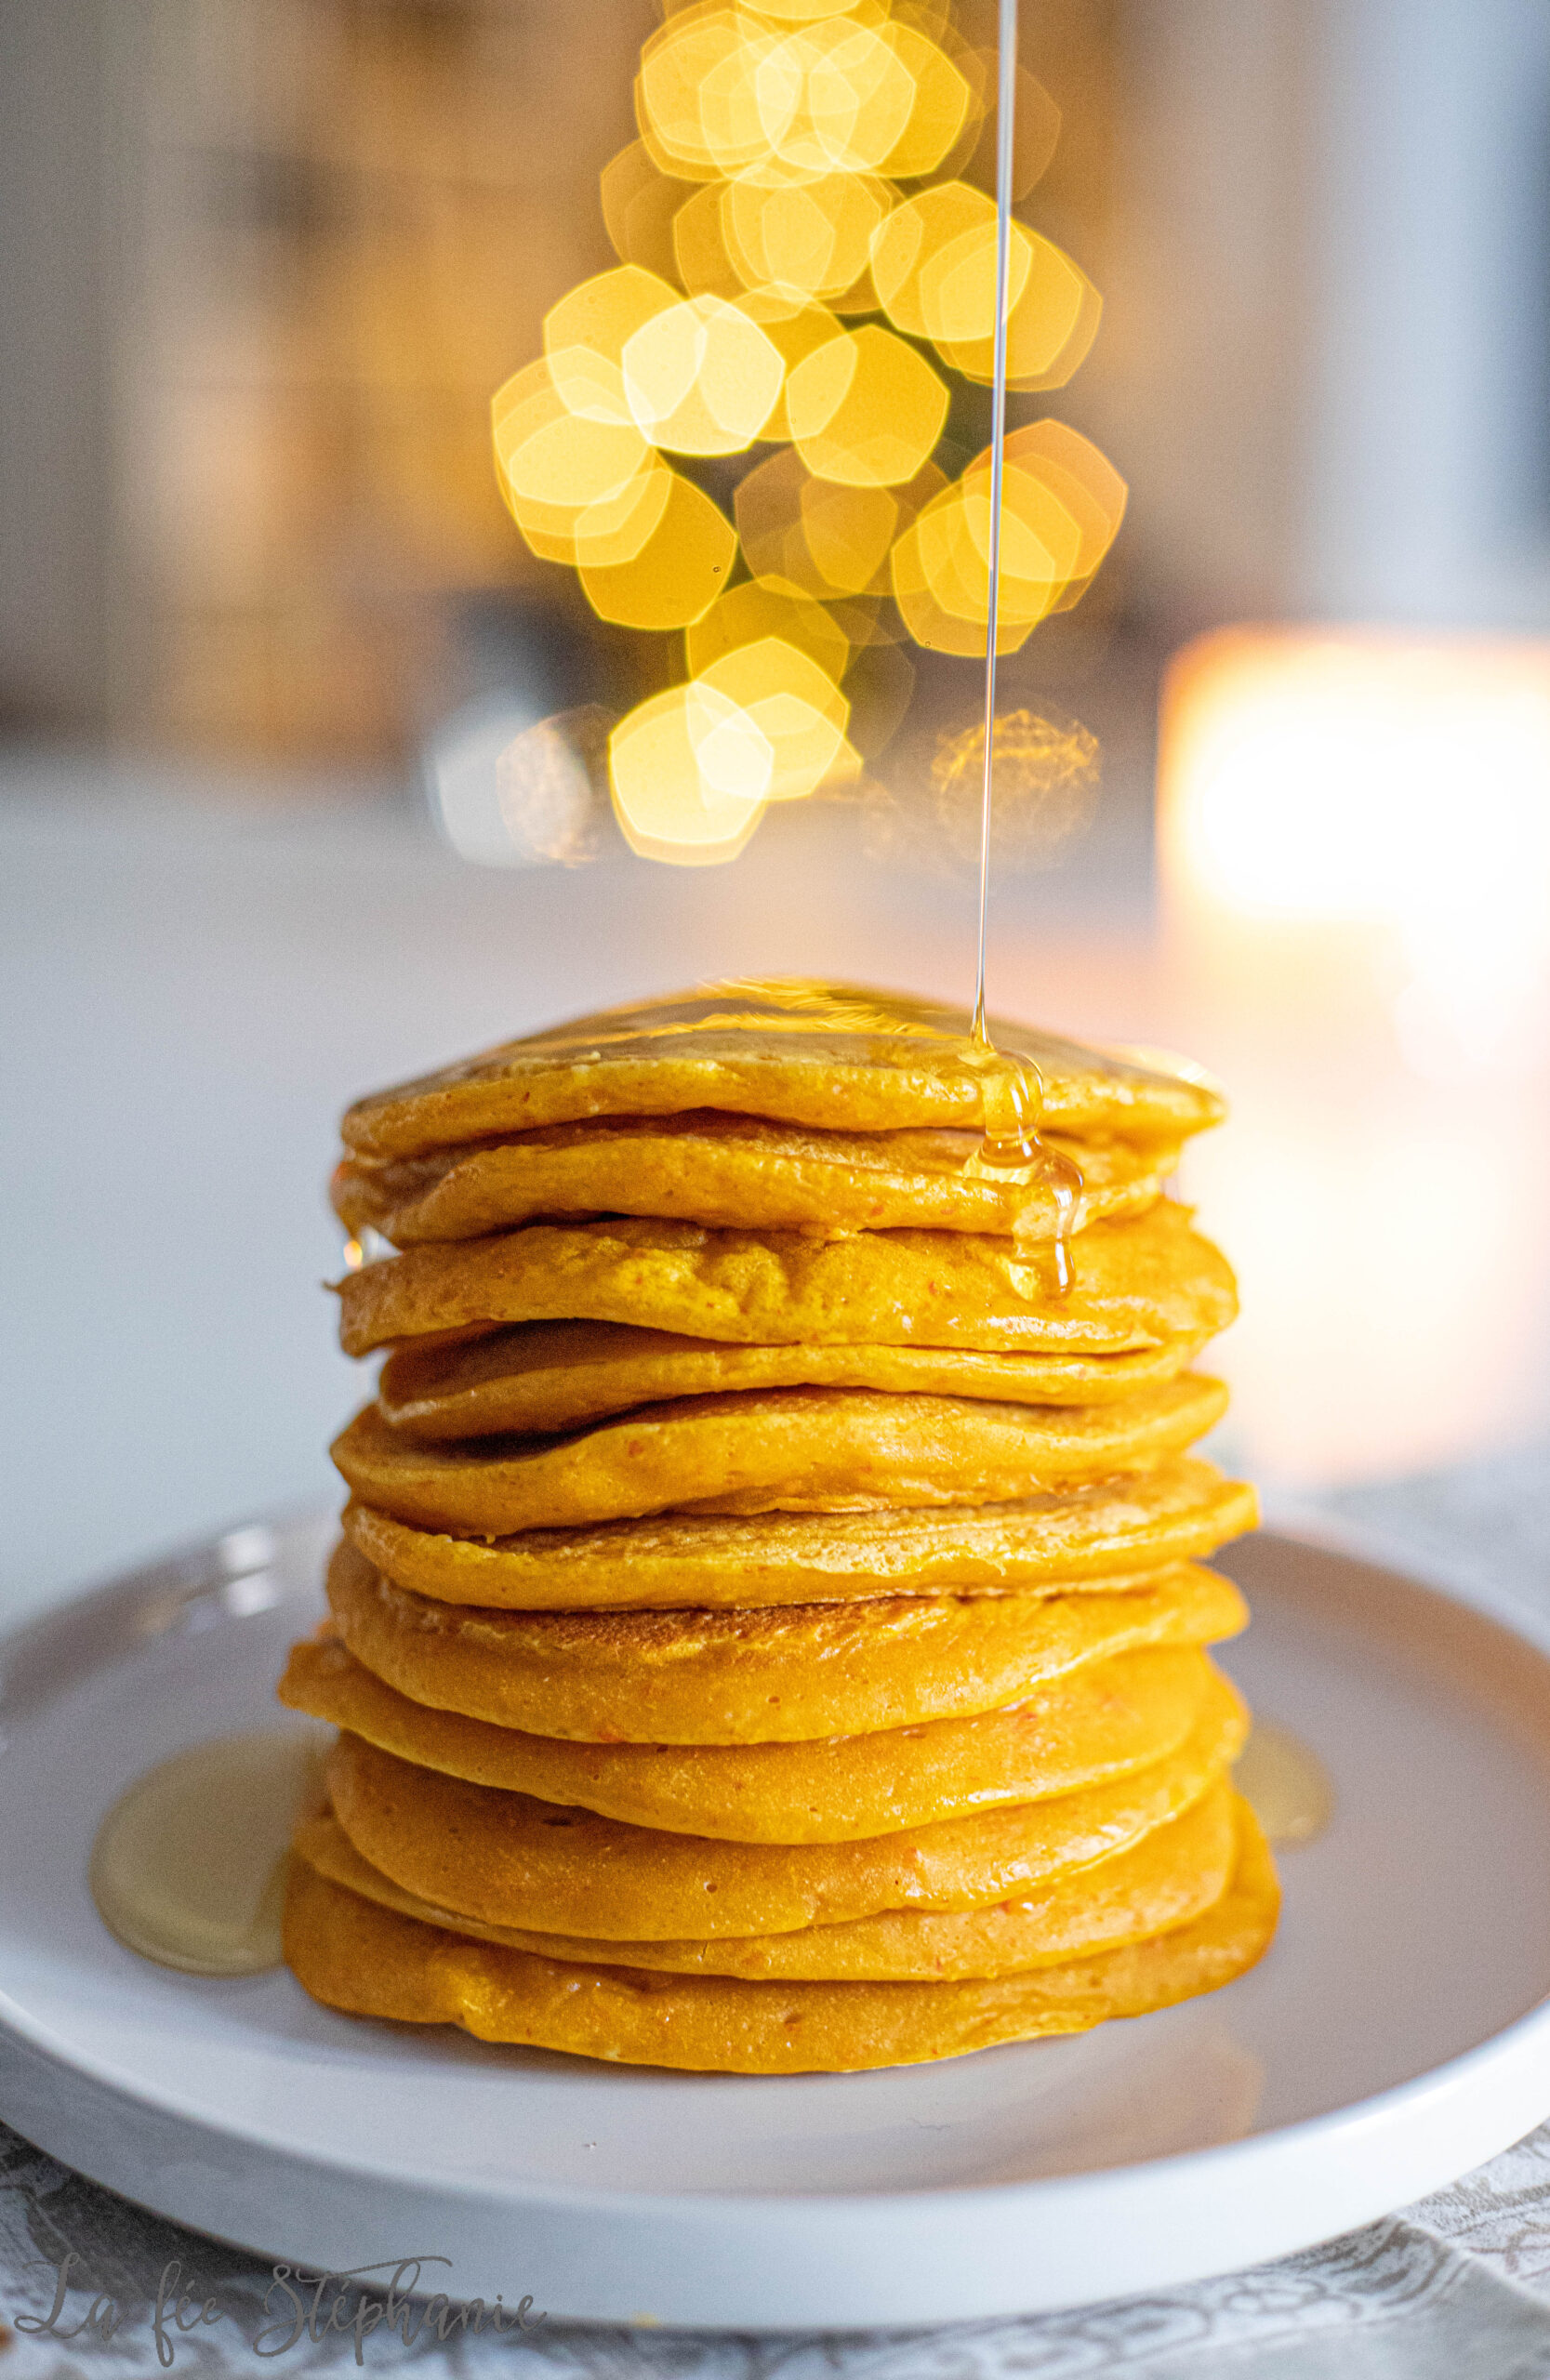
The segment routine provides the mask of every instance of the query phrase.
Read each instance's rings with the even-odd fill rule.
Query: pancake
[[[501,1323],[586,1319],[643,1326],[727,1343],[941,1346],[1028,1355],[1113,1355],[1213,1334],[1236,1315],[1234,1276],[1217,1250],[1190,1228],[1189,1210],[1160,1199],[1133,1220],[1095,1223],[1074,1243],[1075,1285],[1060,1289],[1052,1247],[1021,1253],[1010,1238],[946,1232],[859,1233],[825,1239],[796,1232],[711,1230],[698,1224],[636,1219],[565,1224],[537,1223],[494,1236],[418,1248],[364,1266],[339,1282],[341,1345],[353,1356],[401,1341]]]
[[[1206,1656],[1194,1648],[1149,1648],[1116,1656],[1057,1677],[1009,1709],[867,1736],[735,1747],[586,1743],[518,1731],[417,1703],[376,1676],[338,1641],[325,1637],[294,1645],[277,1693],[285,1705],[351,1731],[406,1761],[560,1805],[586,1807],[627,1824],[724,1842],[801,1844],[849,1843],[1066,1793],[1133,1773],[1176,1752],[1212,1708],[1238,1710],[1237,1698]]]
[[[334,1209],[351,1233],[372,1227],[397,1247],[483,1236],[538,1218],[620,1215],[683,1220],[719,1226],[811,1230],[932,1228],[1040,1239],[1053,1237],[1061,1218],[1047,1180],[970,1170],[982,1141],[974,1130],[839,1134],[706,1110],[665,1117],[605,1117],[387,1162],[347,1158],[330,1184]],[[1137,1211],[1155,1198],[1178,1162],[1178,1143],[1080,1142],[1052,1134],[1046,1145],[1077,1165],[1083,1180],[1082,1220]]]
[[[1250,1812],[1239,1803],[1238,1861],[1228,1888],[1212,1909],[1187,1925],[1118,1950],[993,1981],[927,1983],[765,1983],[558,1962],[469,1939],[380,1907],[322,1876],[299,1857],[291,1862],[285,1915],[285,1960],[306,1990],[322,2003],[359,2016],[409,2022],[457,2024],[483,2040],[533,2045],[627,2063],[753,2073],[853,2070],[941,2058],[1023,2038],[1081,2031],[1105,2019],[1141,2014],[1222,1986],[1255,1963],[1273,1935],[1279,1896],[1268,1852]]]
[[[497,1437],[442,1445],[422,1443],[392,1430],[374,1405],[362,1409],[330,1450],[354,1495],[405,1522],[492,1536],[638,1516],[674,1508],[722,1515],[787,1511],[828,1512],[994,1501],[1138,1471],[1181,1451],[1212,1427],[1226,1408],[1227,1392],[1220,1382],[1193,1373],[1111,1406],[1053,1408],[854,1390],[795,1389],[684,1399],[646,1407],[566,1437]]]
[[[390,1425],[421,1438],[444,1439],[499,1434],[561,1433],[650,1403],[686,1396],[808,1386],[950,1395],[1054,1406],[1107,1403],[1172,1379],[1186,1368],[1204,1339],[1180,1338],[1150,1349],[1106,1356],[1008,1355],[907,1346],[735,1346],[625,1325],[582,1321],[505,1325],[476,1342],[431,1347],[413,1342],[390,1355],[379,1377],[378,1408]]]
[[[1136,1474],[1000,1504],[817,1516],[777,1514],[722,1518],[674,1514],[573,1530],[535,1530],[485,1542],[413,1527],[365,1503],[351,1501],[343,1514],[344,1531],[367,1559],[399,1584],[441,1601],[526,1609],[793,1604],[950,1592],[1052,1592],[1135,1578],[1209,1553],[1256,1525],[1254,1492],[1199,1458],[1185,1457]]]
[[[343,1542],[328,1567],[328,1598],[342,1641],[362,1663],[416,1701],[525,1732],[600,1743],[744,1745],[865,1734],[985,1712],[1023,1699],[1053,1676],[1145,1645],[1202,1645],[1236,1634],[1247,1618],[1238,1589],[1216,1572],[1192,1566],[1161,1574],[1146,1589],[1064,1596],[895,1598],[855,1604],[717,1610],[514,1613],[433,1603],[393,1585]]]
[[[513,1041],[356,1102],[342,1119],[342,1137],[351,1155],[379,1159],[421,1156],[467,1142],[604,1116],[653,1117],[709,1108],[839,1131],[983,1127],[983,1080],[962,1061],[973,1022],[967,1013],[893,993],[803,981],[728,984],[612,1009]],[[1195,1069],[1168,1073],[993,1019],[989,1030],[998,1049],[1034,1064],[1042,1081],[1042,1122],[1053,1130],[1081,1135],[1121,1134],[1132,1141],[1174,1141],[1221,1120],[1225,1102]]]
[[[1247,1716],[1228,1689],[1207,1695],[1196,1724],[1179,1749],[1144,1768],[1076,1792],[844,1844],[794,1846],[722,1842],[634,1826],[421,1768],[346,1732],[327,1758],[327,1783],[335,1818],[358,1855],[404,1891],[487,1924],[617,1939],[722,1938],[833,1925],[894,1910],[962,1911],[1026,1895],[1058,1875],[1108,1858],[1192,1806],[1243,1748]]]
[[[1229,1884],[1236,1845],[1233,1792],[1220,1775],[1188,1810],[1093,1866],[1054,1876],[1023,1897],[965,1912],[888,1911],[849,1922],[745,1937],[607,1941],[488,1924],[406,1892],[366,1862],[333,1819],[313,1820],[299,1831],[296,1847],[320,1872],[381,1904],[462,1935],[569,1963],[603,1964],[682,1974],[801,1981],[921,1981],[996,1977],[1092,1955],[1186,1924],[1213,1905]]]

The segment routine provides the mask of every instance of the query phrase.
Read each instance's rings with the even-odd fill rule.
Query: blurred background
[[[331,1492],[324,1448],[355,1394],[318,1286],[338,1264],[323,1194],[338,1108],[358,1091],[589,1006],[726,972],[832,973],[971,998],[974,890],[955,838],[923,830],[915,793],[930,735],[974,714],[975,664],[933,661],[905,724],[848,797],[785,805],[730,866],[659,867],[612,843],[587,867],[544,866],[435,821],[514,727],[566,707],[633,701],[653,666],[515,535],[489,461],[490,392],[538,350],[546,309],[612,261],[597,177],[632,134],[630,78],[656,13],[628,0],[0,0],[0,1130],[4,1130],[1,1613],[183,1537]],[[1094,438],[1131,483],[1125,527],[1090,594],[1002,666],[1006,702],[1080,720],[1102,744],[1103,785],[1081,833],[1000,866],[992,913],[992,1004],[1080,1035],[1184,1048],[1227,1080],[1237,1121],[1199,1155],[1188,1186],[1241,1270],[1247,1314],[1221,1350],[1238,1395],[1229,1452],[1286,1496],[1326,1495],[1537,1442],[1550,1415],[1550,13],[1530,0],[1028,0],[1023,58],[1062,113],[1059,147],[1024,211],[1098,284],[1105,319],[1080,378],[1038,405]]]

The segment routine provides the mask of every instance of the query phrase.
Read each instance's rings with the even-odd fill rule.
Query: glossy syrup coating
[[[492,1049],[353,1104],[340,1128],[350,1153],[373,1157],[414,1157],[490,1136],[598,1116],[660,1116],[706,1107],[837,1130],[881,1130],[942,1126],[986,1130],[984,1089],[967,1012],[880,989],[793,979],[735,982],[609,1010]],[[1198,1068],[1168,1073],[998,1019],[989,1027],[998,1051],[1033,1062],[1042,1081],[1041,1124],[1052,1131],[1173,1141],[1220,1121],[1225,1104]]]

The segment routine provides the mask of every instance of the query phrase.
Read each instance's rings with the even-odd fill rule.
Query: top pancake
[[[342,1136],[352,1157],[410,1158],[472,1141],[597,1117],[668,1115],[709,1108],[840,1131],[983,1127],[982,1082],[961,1057],[972,1026],[968,1013],[895,994],[809,982],[733,983],[657,1001],[629,1004],[506,1044],[355,1103],[343,1119]],[[998,1050],[1036,1064],[1043,1083],[1042,1120],[1053,1131],[1140,1141],[1181,1139],[1221,1119],[1220,1094],[1195,1076],[1159,1071],[997,1019],[989,1026]]]

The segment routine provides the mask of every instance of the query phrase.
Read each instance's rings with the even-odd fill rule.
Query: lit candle
[[[1158,824],[1165,933],[1181,1010],[1175,1030],[1227,1079],[1235,1125],[1201,1147],[1186,1182],[1240,1266],[1246,1313],[1224,1348],[1245,1457],[1270,1478],[1305,1484],[1413,1469],[1523,1434],[1543,1416],[1550,1328],[1550,644],[1341,629],[1224,631],[1186,648],[1172,667],[1164,699]]]

